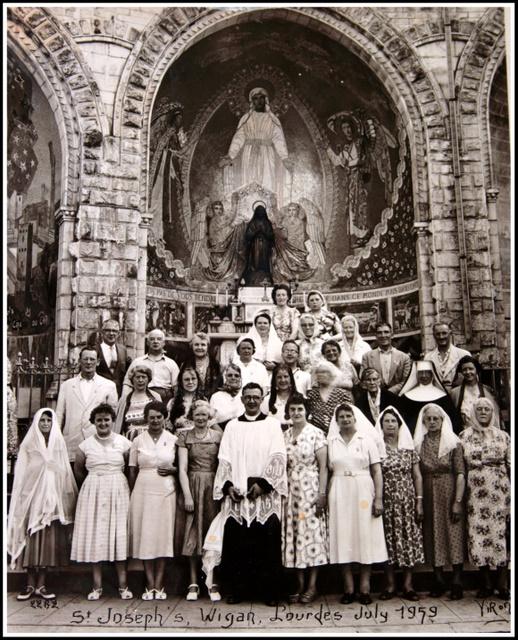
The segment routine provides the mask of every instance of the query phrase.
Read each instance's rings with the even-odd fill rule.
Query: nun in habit
[[[461,429],[459,416],[452,401],[440,380],[431,361],[425,360],[413,363],[411,371],[400,393],[401,401],[400,409],[412,434],[414,433],[420,410],[427,404],[432,402],[441,407],[448,415],[452,422],[454,432],[458,433]]]

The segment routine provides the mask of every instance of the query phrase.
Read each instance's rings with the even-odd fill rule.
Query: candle
[[[219,306],[219,287],[217,287],[216,290],[216,297],[215,302],[216,306]]]
[[[228,288],[226,288],[225,293],[225,305],[228,306]]]

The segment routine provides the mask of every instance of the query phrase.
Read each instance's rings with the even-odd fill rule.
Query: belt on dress
[[[89,475],[96,476],[101,476],[116,475],[120,474],[124,475],[122,470],[92,470],[93,471],[89,471]]]
[[[369,470],[365,470],[351,471],[345,470],[343,471],[333,472],[333,475],[340,476],[352,476],[350,477],[359,476],[369,476],[371,475]]]

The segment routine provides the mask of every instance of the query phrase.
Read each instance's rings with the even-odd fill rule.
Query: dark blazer
[[[356,395],[356,405],[369,420],[374,425],[376,421],[372,415],[368,399],[368,392],[361,388]],[[381,389],[380,404],[380,413],[387,407],[393,405],[399,412],[401,403],[399,397],[386,389]]]
[[[117,343],[116,342],[117,360],[113,373],[109,367],[104,357],[103,351],[99,343],[96,347],[99,359],[99,363],[96,370],[97,374],[115,382],[119,398],[121,397],[121,394],[124,377],[131,361],[127,354],[126,347]]]

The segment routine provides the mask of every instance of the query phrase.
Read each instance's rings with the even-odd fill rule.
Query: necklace
[[[100,436],[96,433],[95,435],[98,440],[103,441],[107,441],[111,439],[113,434],[112,432],[106,436]]]
[[[201,437],[197,435],[196,430],[196,428],[195,427],[193,432],[194,433],[194,437],[198,440],[202,440],[205,439],[208,433],[209,427],[207,426],[202,436]]]

